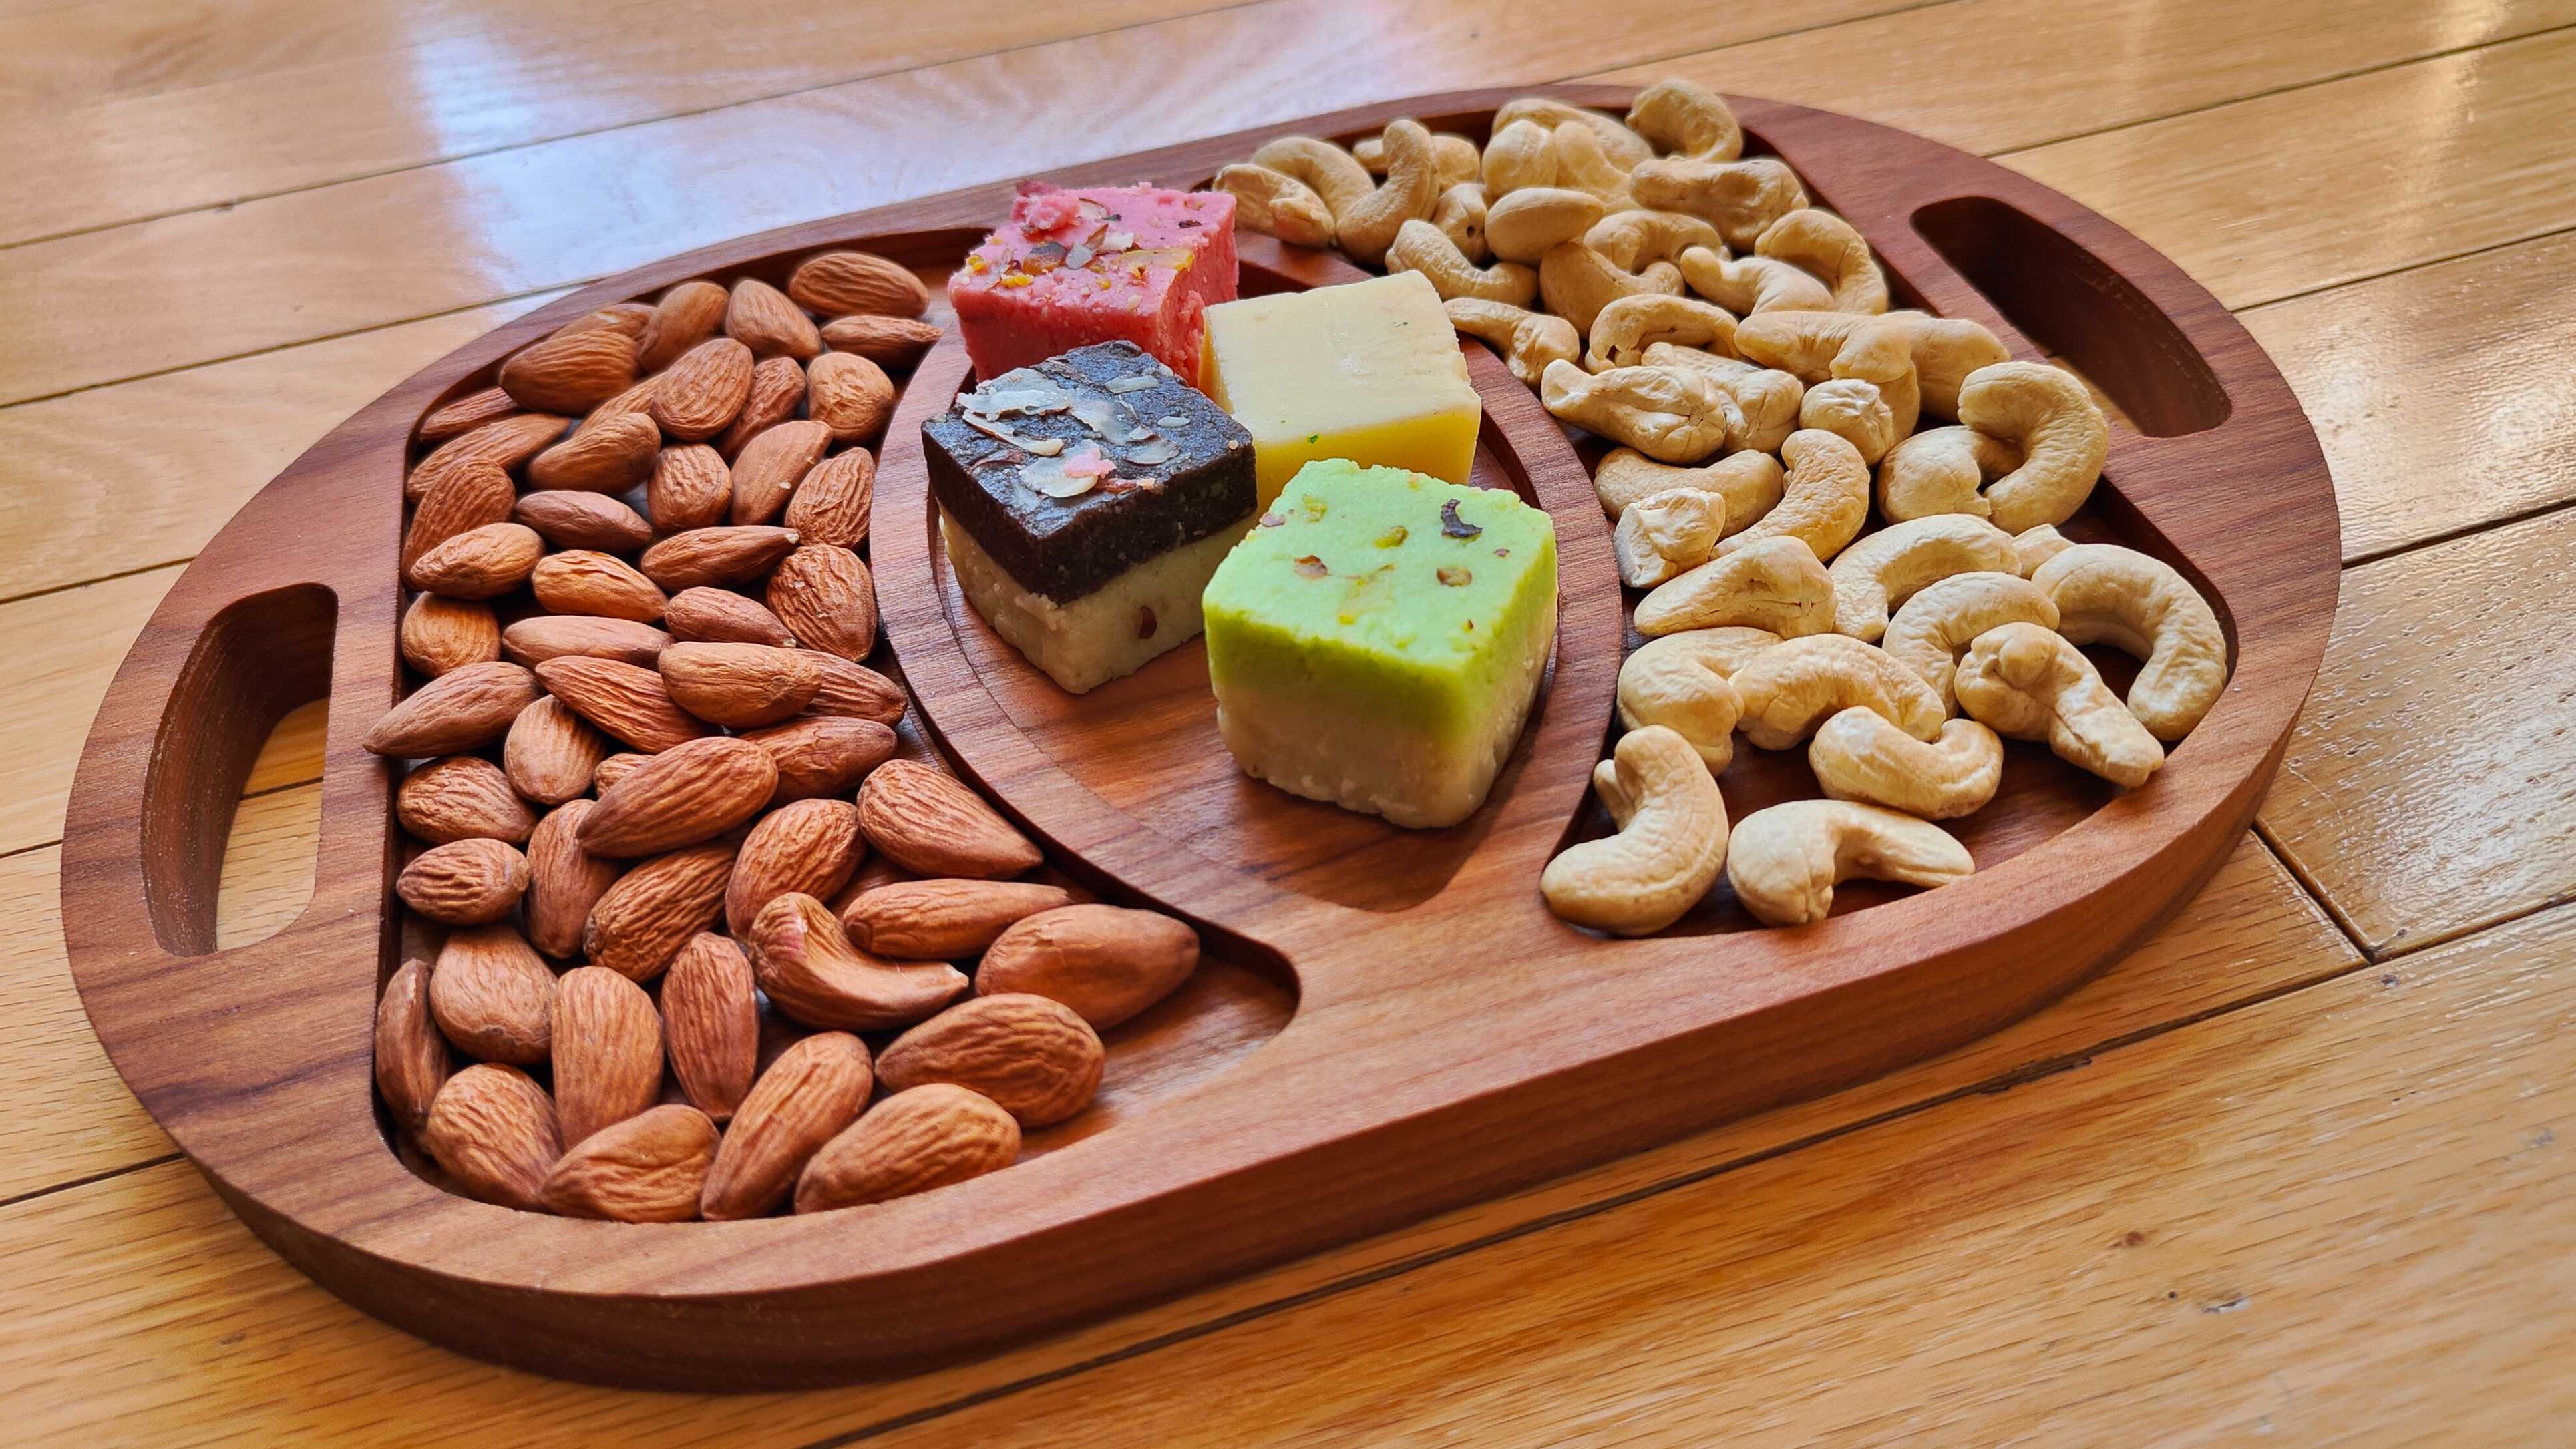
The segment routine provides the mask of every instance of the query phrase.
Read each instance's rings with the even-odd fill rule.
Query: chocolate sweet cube
[[[1021,185],[1008,219],[971,252],[946,285],[965,344],[980,376],[990,378],[1084,345],[1120,339],[1134,342],[1176,370],[1185,382],[1198,383],[1204,310],[1236,297],[1237,263],[1233,232],[1235,198],[1222,192],[1183,192],[1149,186],[1069,189],[1032,181]]]

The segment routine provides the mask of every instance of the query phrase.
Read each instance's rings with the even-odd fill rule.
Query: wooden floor
[[[1730,0],[1730,4],[1097,0],[993,6],[752,0],[0,0],[0,734],[0,1441],[473,1443],[1702,1443],[1743,1440],[2563,1442],[2576,1412],[2576,569],[2576,0]],[[2347,560],[2337,638],[2261,825],[2181,920],[2071,1001],[1945,1060],[1167,1305],[920,1379],[832,1392],[720,1400],[618,1393],[518,1376],[427,1347],[342,1307],[253,1242],[131,1101],[90,1037],[61,962],[56,842],[72,763],[108,674],[153,604],[228,513],[327,427],[446,349],[576,283],[703,242],[938,189],[1362,101],[1471,84],[1664,75],[1856,112],[1995,156],[2132,227],[2241,312],[2307,403],[2338,478]],[[319,719],[298,717],[263,759],[228,858],[226,940],[260,936],[301,906],[317,801]]]

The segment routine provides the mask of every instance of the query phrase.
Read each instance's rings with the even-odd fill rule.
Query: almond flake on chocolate
[[[1167,429],[1176,429],[1185,427],[1190,420],[1185,416],[1175,414],[1161,417],[1156,420],[1156,426]]]
[[[1157,440],[1129,449],[1125,455],[1125,460],[1138,466],[1146,467],[1157,466],[1171,461],[1178,457],[1180,452],[1178,445],[1168,440]]]
[[[1443,536],[1464,539],[1475,539],[1484,531],[1480,526],[1461,520],[1458,511],[1458,499],[1445,500],[1440,509]],[[1443,582],[1449,581],[1444,577]]]
[[[1064,446],[1063,440],[1052,438],[1027,438],[1016,434],[989,419],[972,412],[961,412],[960,417],[968,426],[1007,445],[1039,457],[1052,457],[1061,453]]]
[[[1140,374],[1113,379],[1104,385],[1107,391],[1120,394],[1143,390],[1155,386],[1159,380],[1158,376],[1151,374]]]

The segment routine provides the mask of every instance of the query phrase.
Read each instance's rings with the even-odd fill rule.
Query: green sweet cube
[[[1557,615],[1556,543],[1549,515],[1508,493],[1450,483],[1416,473],[1331,459],[1307,463],[1218,568],[1203,597],[1207,657],[1222,737],[1245,772],[1294,793],[1419,828],[1453,825],[1478,809],[1523,727],[1552,649]]]

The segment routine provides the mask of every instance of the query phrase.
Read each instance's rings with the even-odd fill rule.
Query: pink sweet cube
[[[1194,386],[1197,382],[1205,307],[1236,297],[1237,271],[1233,227],[1235,197],[1220,192],[1182,192],[1147,186],[1070,189],[1029,181],[1019,188],[1009,219],[968,256],[948,284],[948,294],[977,374],[987,379],[1088,344],[1126,339],[1153,355]]]

